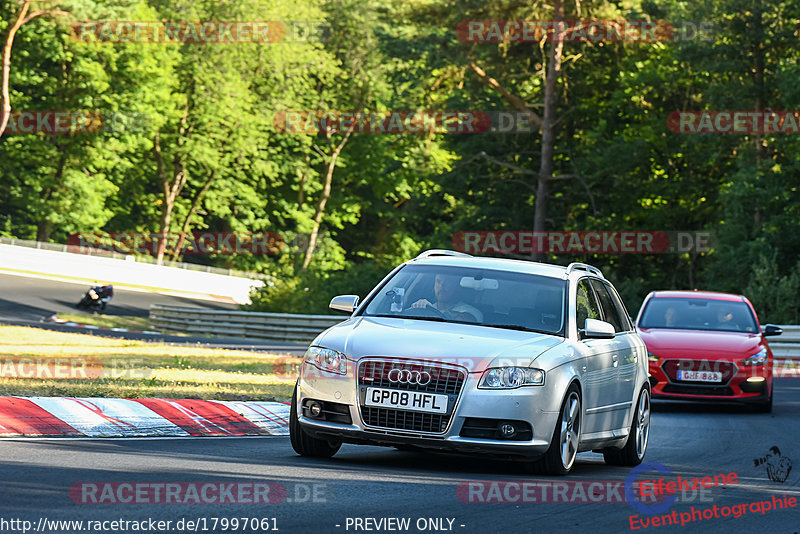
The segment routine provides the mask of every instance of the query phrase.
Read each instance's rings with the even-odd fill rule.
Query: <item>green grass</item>
[[[149,320],[145,317],[123,316],[115,316],[100,314],[58,313],[57,316],[60,320],[104,327],[115,328],[123,328],[133,330],[149,330]]]
[[[204,348],[187,345],[169,345],[144,341],[123,340],[49,331],[26,327],[0,326],[0,395],[40,396],[111,397],[131,398],[152,397],[230,400],[290,400],[301,358],[254,352]],[[65,377],[59,378],[42,374],[36,363],[54,363]],[[32,368],[37,370],[31,378],[19,375],[32,373]]]

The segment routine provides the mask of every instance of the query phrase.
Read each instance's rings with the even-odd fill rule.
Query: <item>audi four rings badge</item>
[[[432,377],[427,371],[415,371],[404,369],[392,368],[387,375],[388,380],[393,383],[407,384],[424,386],[430,384]]]

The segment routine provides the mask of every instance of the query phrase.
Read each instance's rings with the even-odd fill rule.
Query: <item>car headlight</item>
[[[479,383],[479,388],[496,389],[510,389],[528,385],[544,385],[545,371],[538,369],[533,369],[517,367],[501,367],[499,368],[492,368],[485,371]]]
[[[347,373],[347,361],[345,355],[335,350],[319,347],[311,346],[307,351],[304,357],[304,362],[311,364],[321,370],[343,375]]]
[[[760,366],[765,364],[767,359],[767,349],[763,347],[760,351],[742,361],[745,366]]]
[[[653,362],[657,362],[659,361],[659,357],[651,352],[648,351],[648,361]]]

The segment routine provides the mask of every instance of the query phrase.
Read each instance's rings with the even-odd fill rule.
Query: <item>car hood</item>
[[[527,366],[544,351],[562,342],[563,338],[557,336],[473,325],[398,318],[355,317],[330,328],[319,336],[313,344],[340,351],[352,359],[358,359],[368,356],[414,359],[463,365],[473,372],[481,372],[487,368],[506,365]]]
[[[745,357],[753,354],[758,351],[761,344],[761,335],[744,333],[662,329],[639,329],[638,331],[649,351],[661,357],[676,356],[700,356],[704,358],[725,357]]]

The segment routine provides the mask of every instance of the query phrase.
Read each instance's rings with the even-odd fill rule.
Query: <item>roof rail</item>
[[[584,263],[574,262],[567,265],[567,274],[577,270],[588,272],[598,276],[604,278],[602,272],[597,268]]]
[[[443,249],[433,249],[422,252],[414,259],[419,259],[438,256],[445,256],[468,257],[472,257],[471,255],[464,253],[451,250]]]

